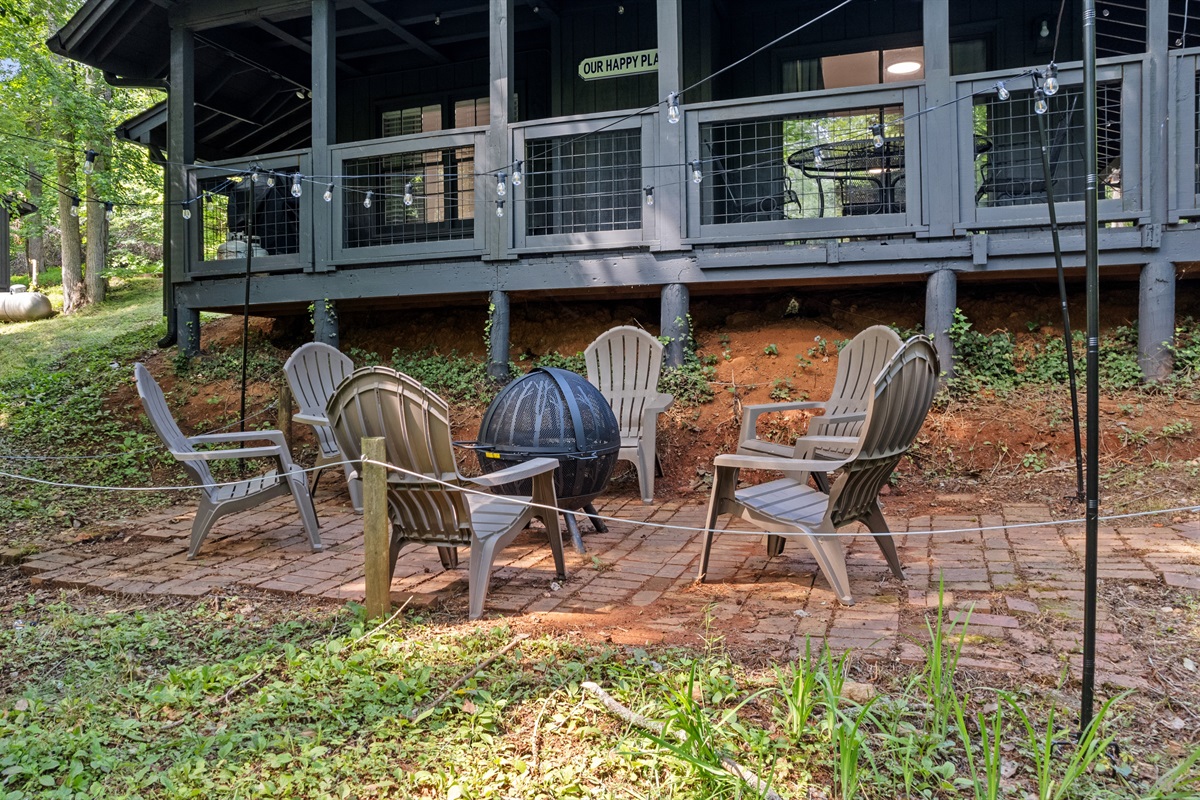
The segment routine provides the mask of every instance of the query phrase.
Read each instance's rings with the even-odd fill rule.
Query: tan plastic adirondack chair
[[[673,395],[658,392],[657,387],[661,369],[663,346],[655,337],[643,330],[630,326],[619,326],[604,333],[589,345],[584,352],[587,368],[587,380],[597,387],[609,402],[621,428],[621,447],[617,458],[632,462],[636,467],[643,503],[653,504],[655,469],[661,474],[661,467],[656,450],[656,429],[658,415],[673,403]]]
[[[291,493],[295,500],[313,551],[322,551],[318,521],[303,472],[293,464],[282,432],[275,430],[236,432],[185,437],[175,422],[161,389],[145,367],[140,363],[135,365],[135,374],[139,396],[150,422],[172,454],[203,489],[200,505],[192,526],[188,558],[194,558],[208,533],[219,517],[258,506],[268,500]],[[207,465],[208,461],[248,458],[274,458],[278,469],[253,478],[218,486]],[[200,444],[244,444],[254,442],[270,443],[236,449],[197,451],[194,446]]]
[[[292,419],[312,426],[318,440],[319,450],[309,489],[314,492],[325,465],[335,464],[344,460],[328,422],[326,406],[338,385],[350,375],[354,368],[353,361],[336,348],[324,343],[313,342],[303,345],[292,353],[284,365],[284,372],[299,410]],[[351,478],[353,468],[347,464],[345,469],[352,505],[356,511],[362,512],[362,482]]]
[[[457,547],[470,546],[469,587],[469,618],[481,617],[495,554],[521,532],[533,517],[539,517],[546,527],[559,581],[566,578],[558,513],[527,507],[510,499],[555,507],[554,477],[556,459],[540,458],[478,478],[466,478],[459,474],[453,450],[447,402],[410,377],[383,366],[358,369],[340,385],[328,405],[330,423],[342,452],[352,461],[361,461],[361,438],[384,437],[388,463],[409,472],[388,471],[387,493],[392,527],[389,574],[393,574],[400,549],[408,542],[437,546],[445,569],[457,566]],[[435,480],[462,487],[491,487],[532,477],[533,496],[504,498],[454,490]]]
[[[900,337],[889,326],[876,325],[863,330],[839,352],[835,384],[829,399],[825,401],[798,401],[746,406],[744,410],[737,455],[759,454],[777,457],[790,457],[797,446],[777,443],[757,438],[756,425],[760,416],[766,413],[805,409],[825,412],[809,420],[806,435],[813,436],[856,437],[863,423],[869,394],[876,376],[902,344]],[[813,457],[834,460],[844,457],[847,451],[826,446],[814,448]],[[829,492],[828,475],[822,471],[813,471],[813,479],[823,491]]]
[[[717,517],[727,514],[746,520],[767,534],[768,557],[782,554],[785,537],[798,537],[805,543],[841,601],[852,604],[842,539],[829,535],[850,524],[862,521],[873,534],[895,576],[904,578],[895,546],[878,503],[878,493],[921,429],[937,389],[938,359],[929,339],[919,335],[905,342],[873,382],[867,397],[866,418],[857,437],[807,435],[799,440],[793,454],[786,458],[757,455],[721,455],[716,457],[714,483],[706,521],[706,533],[699,570],[699,580],[705,580]],[[739,470],[758,469],[783,472],[785,477],[738,491]],[[838,468],[843,470],[828,494],[807,484],[810,472],[826,472]],[[845,457],[834,461],[813,457],[818,450],[845,451]],[[720,532],[744,534],[748,531],[728,530]]]

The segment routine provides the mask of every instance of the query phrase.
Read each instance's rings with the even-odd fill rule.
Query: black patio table
[[[822,181],[829,180],[836,181],[843,200],[842,215],[897,213],[904,211],[904,198],[896,196],[896,186],[904,178],[904,137],[884,137],[882,147],[876,147],[873,138],[824,143],[796,151],[788,156],[787,163],[804,175],[817,181],[818,191],[819,216],[825,216],[825,202]]]

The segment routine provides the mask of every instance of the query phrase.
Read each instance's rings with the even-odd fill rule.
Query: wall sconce
[[[1039,54],[1051,52],[1053,48],[1053,32],[1052,21],[1050,17],[1039,17],[1034,20],[1033,25],[1034,52]]]

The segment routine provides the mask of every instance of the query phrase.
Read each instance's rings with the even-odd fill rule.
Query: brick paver
[[[805,547],[791,542],[781,557],[768,560],[760,538],[717,535],[711,556],[708,583],[695,584],[701,537],[697,531],[653,528],[647,522],[691,528],[703,525],[704,506],[674,502],[651,506],[619,497],[597,504],[601,513],[628,521],[609,524],[609,533],[596,533],[581,519],[587,555],[566,546],[568,580],[556,582],[551,555],[539,528],[527,531],[497,557],[486,613],[600,631],[606,640],[624,644],[696,643],[715,636],[782,657],[794,657],[825,642],[833,649],[853,649],[860,658],[919,663],[925,659],[926,626],[941,599],[948,611],[944,624],[963,639],[961,666],[1055,679],[1068,661],[1079,670],[1083,540],[1082,526],[1056,526],[1049,507],[1031,503],[1007,504],[998,515],[945,514],[890,520],[907,579],[894,579],[872,537],[856,536],[844,542],[855,606],[841,605]],[[20,567],[35,585],[112,592],[190,597],[255,590],[334,602],[364,598],[362,522],[343,497],[327,490],[317,497],[325,551],[311,554],[289,498],[218,522],[195,560],[185,559],[192,509],[179,508],[106,526],[120,534],[119,541],[74,544],[28,556]],[[1163,526],[1101,528],[1100,580],[1162,585],[1200,592],[1200,523],[1187,521]],[[392,587],[393,599],[420,607],[441,606],[466,614],[466,552],[457,570],[444,571],[434,548],[409,548],[399,556]],[[1123,640],[1108,610],[1101,606],[1097,672],[1102,683],[1139,689],[1147,684],[1133,648]],[[992,529],[923,536],[922,531],[985,528]]]

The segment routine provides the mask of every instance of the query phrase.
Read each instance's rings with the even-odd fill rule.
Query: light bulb
[[[882,149],[885,143],[883,133],[883,126],[878,124],[873,126],[872,125],[873,137],[873,144],[876,149]]]
[[[441,18],[440,13],[436,14],[435,13],[434,24],[436,26],[440,26],[441,24]]]
[[[363,203],[364,208],[369,209],[373,206],[373,191],[368,190],[365,195]]]
[[[1048,109],[1048,104],[1043,89],[1040,88],[1036,90],[1035,95],[1034,110],[1039,115],[1043,115],[1047,113]]]
[[[79,217],[80,199],[77,197],[73,197],[71,201],[70,215],[73,217]]]
[[[276,183],[276,179],[274,173],[269,173],[266,182],[268,187],[274,187]]]
[[[296,198],[301,198],[303,190],[301,183],[301,173],[294,173],[293,182],[291,189],[291,195]]]
[[[112,221],[114,214],[114,203],[110,201],[105,203],[105,217],[107,221]]]
[[[998,98],[1002,101],[1006,101],[1009,100],[1011,95],[1009,90],[1008,90],[1004,81],[1001,81],[996,84],[997,94]]]
[[[258,167],[253,167],[251,173],[251,181],[256,184],[259,182],[259,176]]]
[[[295,92],[295,96],[299,99],[303,100],[307,97],[304,89],[299,89]]]
[[[192,217],[192,212],[189,206],[184,202],[182,210],[182,218],[185,220],[190,220]]]
[[[323,198],[325,202],[331,202],[333,198],[333,194],[334,184],[330,183],[324,193]]]
[[[653,207],[654,203],[654,191],[653,187],[644,187],[645,199],[645,203],[647,207]]]
[[[1056,64],[1051,63],[1047,70],[1043,85],[1044,91],[1047,96],[1054,96],[1059,90],[1060,86],[1058,76],[1058,68]]]
[[[669,92],[667,100],[667,114],[668,122],[672,124],[677,124],[681,118],[678,95],[676,92]]]
[[[521,186],[523,179],[522,171],[523,161],[516,161],[512,176],[512,184],[515,186]]]
[[[95,169],[95,163],[98,153],[90,148],[85,151],[85,162],[83,166],[83,170],[85,174],[90,175],[94,173]]]
[[[496,215],[499,219],[504,216],[504,210],[505,200],[497,200]]]
[[[405,206],[412,206],[414,201],[413,192],[413,186],[411,182],[405,183],[403,201]]]
[[[813,158],[814,164],[816,167],[820,168],[824,166],[824,158],[820,146],[814,148]]]
[[[506,173],[500,172],[497,176],[497,181],[496,190],[498,197],[504,198],[507,193],[507,178]]]
[[[703,181],[703,173],[701,167],[701,163],[698,159],[691,162],[692,172],[692,179],[694,183],[699,184]]]

